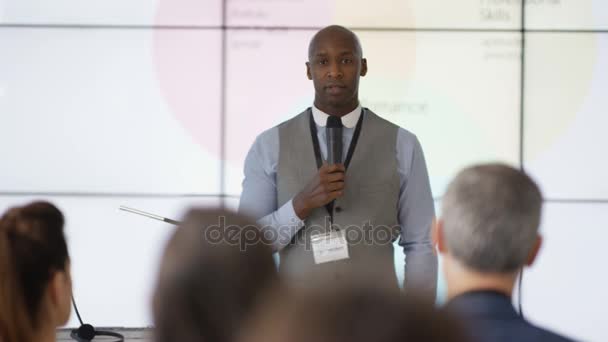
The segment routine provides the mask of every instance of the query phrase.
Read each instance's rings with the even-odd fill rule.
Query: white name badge
[[[348,245],[345,237],[340,231],[333,231],[328,233],[315,235],[311,236],[311,242],[315,264],[320,264],[349,258],[348,249]]]

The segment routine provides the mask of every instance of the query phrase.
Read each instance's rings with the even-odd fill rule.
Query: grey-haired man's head
[[[460,172],[449,185],[442,202],[442,217],[440,221],[441,232],[440,243],[442,249],[464,266],[481,273],[514,273],[533,259],[540,244],[538,230],[541,216],[542,196],[538,187],[532,179],[523,172],[503,164],[486,164],[467,168]]]

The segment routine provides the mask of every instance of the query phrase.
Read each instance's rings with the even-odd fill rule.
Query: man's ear
[[[435,222],[433,230],[434,240],[435,238],[434,244],[436,244],[438,249],[440,253],[444,254],[447,252],[447,248],[444,236],[444,222],[440,219],[436,219]]]
[[[310,62],[306,62],[305,65],[306,63],[306,68],[307,78],[310,80],[312,80],[312,76],[310,68]]]
[[[361,65],[361,71],[360,76],[365,76],[367,73],[368,69],[367,62],[366,58],[362,58]]]
[[[542,237],[543,236],[537,235],[536,241],[535,241],[533,246],[528,255],[526,262],[526,266],[531,266],[534,262],[539,252],[542,245]]]

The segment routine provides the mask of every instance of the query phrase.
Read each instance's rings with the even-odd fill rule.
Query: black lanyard
[[[316,124],[315,124],[311,109],[309,107],[309,118],[310,128],[314,151],[317,167],[317,169],[321,168],[323,161],[321,154],[317,132]],[[363,109],[362,109],[348,150],[346,159],[344,163],[345,170],[347,170],[355,150],[361,130],[363,119],[364,113]],[[331,222],[333,222],[333,201],[325,206],[327,210],[330,215]]]

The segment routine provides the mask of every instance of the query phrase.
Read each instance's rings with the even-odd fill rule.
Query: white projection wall
[[[608,124],[608,0],[526,0],[522,18],[522,1],[482,0],[378,0],[178,0],[86,1],[0,0],[0,210],[38,198],[54,201],[65,212],[76,296],[84,318],[95,325],[140,327],[152,325],[149,304],[159,258],[172,226],[117,210],[121,204],[178,219],[190,205],[238,207],[244,159],[256,135],[310,107],[314,90],[305,73],[308,41],[324,25],[341,24],[351,28],[359,35],[370,70],[360,83],[360,101],[381,116],[417,134],[424,149],[438,212],[445,187],[459,169],[475,162],[501,161],[528,171],[541,185],[546,201],[542,230],[546,241],[537,264],[523,277],[523,305],[526,315],[540,324],[585,341],[608,341],[608,330],[599,320],[608,315],[600,242],[608,239],[608,193],[605,128]],[[397,249],[395,267],[402,278],[403,255]],[[444,298],[445,283],[440,275],[439,302]],[[554,310],[555,300],[569,309]],[[68,326],[78,325],[74,316]]]
[[[526,29],[533,29],[579,30],[604,30],[608,29],[608,2],[604,0],[528,0],[526,8]]]
[[[258,0],[228,0],[227,5],[228,24],[232,26],[273,26],[296,27],[320,27],[338,22],[345,26],[375,28],[471,28],[512,29],[519,28],[521,24],[521,13],[519,4],[515,1],[477,0],[444,1],[440,0],[383,0],[371,6],[368,0],[280,0],[276,1]]]
[[[2,191],[31,192],[161,193],[166,194],[202,193],[219,193],[220,154],[220,74],[217,67],[205,69],[204,65],[220,65],[220,34],[212,31],[83,29],[2,28],[0,32],[0,128],[0,152],[6,162],[0,171],[0,187]]]
[[[608,102],[606,91],[608,84],[608,32],[604,33],[531,33],[527,35],[525,121],[525,161],[527,169],[538,179],[546,197],[553,199],[604,200],[608,199],[608,183],[604,180],[608,172],[608,164],[606,156],[608,118],[607,114]]]
[[[222,22],[222,0],[131,0],[127,1],[115,0],[94,1],[64,0],[47,1],[43,0],[1,0],[0,5],[0,22],[10,24],[17,24],[44,25],[48,24],[65,25],[110,25],[133,26],[149,26],[153,25],[166,26],[219,26]]]
[[[608,314],[608,292],[608,274],[603,271],[604,249],[604,240],[608,226],[608,203],[583,204],[561,203],[547,203],[544,208],[543,222],[541,228],[544,239],[537,262],[531,270],[525,273],[522,292],[523,309],[528,318],[534,322],[571,336],[581,341],[604,341],[608,335],[605,324],[605,318]]]

